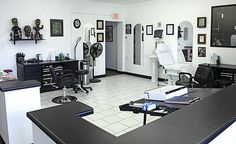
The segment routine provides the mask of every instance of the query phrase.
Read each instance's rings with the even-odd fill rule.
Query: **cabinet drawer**
[[[27,66],[25,69],[25,73],[27,74],[34,73],[41,73],[41,67],[39,66]]]

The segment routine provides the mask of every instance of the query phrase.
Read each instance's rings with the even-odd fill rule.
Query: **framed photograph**
[[[103,30],[104,28],[104,21],[102,20],[97,20],[97,30]]]
[[[153,25],[146,25],[146,35],[153,35]]]
[[[97,42],[104,42],[104,33],[97,33]]]
[[[200,28],[206,28],[206,17],[198,17],[197,20],[197,27]]]
[[[166,35],[174,35],[174,24],[166,24]]]
[[[106,31],[105,29],[106,35],[106,42],[113,42],[113,26],[106,26]]]
[[[131,34],[132,29],[132,25],[130,24],[126,24],[126,34]]]
[[[95,28],[91,28],[91,29],[90,32],[91,30],[91,35],[95,37]]]
[[[50,33],[51,37],[58,37],[63,36],[63,20],[59,19],[50,19]]]
[[[232,5],[229,5],[215,6],[211,8],[211,39],[210,43],[211,47],[225,47],[236,48],[236,18],[235,20],[236,14],[236,4]]]
[[[206,34],[198,34],[198,44],[206,44]]]
[[[77,30],[81,25],[81,23],[79,19],[75,19],[73,23],[74,26]]]
[[[198,57],[206,57],[206,47],[198,47]]]

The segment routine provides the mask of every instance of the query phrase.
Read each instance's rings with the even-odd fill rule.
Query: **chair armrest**
[[[181,79],[181,75],[189,75],[189,80],[190,78],[191,82],[193,77],[191,73],[184,72],[180,72],[179,75],[179,81]]]

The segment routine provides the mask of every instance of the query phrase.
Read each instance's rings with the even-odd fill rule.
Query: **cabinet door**
[[[40,82],[42,82],[42,73],[41,66],[39,65],[35,65],[37,66],[29,66],[25,67],[25,74],[26,80],[36,80]]]

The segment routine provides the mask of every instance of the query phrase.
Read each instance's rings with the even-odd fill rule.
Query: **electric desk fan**
[[[91,83],[96,83],[102,81],[98,79],[96,79],[94,77],[94,68],[96,63],[94,62],[96,62],[96,58],[97,58],[101,55],[103,51],[103,47],[102,44],[98,43],[94,43],[91,47],[90,50],[90,54],[92,57],[93,62],[92,65],[92,78],[90,80]]]

